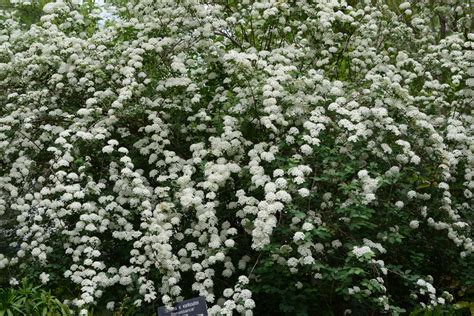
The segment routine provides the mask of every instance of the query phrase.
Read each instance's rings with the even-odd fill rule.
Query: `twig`
[[[214,33],[215,35],[219,35],[223,36],[228,39],[235,45],[238,46],[243,52],[243,48],[241,44],[236,41],[233,37],[228,34],[224,32],[219,31],[215,31]]]
[[[250,272],[249,275],[251,275],[259,261],[260,258],[262,254],[261,252],[258,257],[257,258],[257,259]]]

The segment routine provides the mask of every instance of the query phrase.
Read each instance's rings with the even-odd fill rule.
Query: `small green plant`
[[[22,312],[21,309],[21,305],[20,298],[14,289],[6,289],[0,288],[0,316],[12,316]]]
[[[34,286],[24,279],[19,288],[0,288],[0,316],[27,315],[55,316],[59,315],[63,316],[67,315],[71,315],[69,308],[64,304],[49,291],[42,289],[38,286]]]

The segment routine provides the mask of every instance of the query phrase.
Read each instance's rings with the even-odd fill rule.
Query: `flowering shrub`
[[[80,311],[100,305],[116,311],[126,302],[143,310],[199,295],[206,297],[211,315],[253,315],[388,312],[396,314],[417,306],[430,307],[452,303],[459,290],[467,291],[473,284],[472,196],[474,188],[474,119],[472,115],[474,76],[474,33],[470,33],[470,6],[464,0],[424,0],[409,2],[374,0],[290,1],[146,0],[115,2],[106,18],[90,2],[60,1],[45,4],[40,20],[27,28],[15,11],[2,11],[0,21],[0,223],[5,245],[0,251],[0,268],[5,279],[27,277],[54,288],[68,288],[61,298]],[[37,4],[25,1],[16,4],[21,10]]]

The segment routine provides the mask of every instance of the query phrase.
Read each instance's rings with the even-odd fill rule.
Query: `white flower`
[[[45,13],[52,13],[57,6],[56,3],[52,2],[53,3],[46,3],[48,4],[44,5],[43,10]]]
[[[19,282],[16,278],[12,278],[9,280],[9,284],[12,286],[15,286],[19,284]]]
[[[417,193],[414,191],[412,190],[408,192],[407,195],[407,197],[410,199],[414,199],[412,198],[416,197]]]
[[[114,310],[115,302],[113,301],[109,301],[108,303],[107,301],[106,308],[106,309],[112,311]]]
[[[314,247],[317,252],[323,252],[324,248],[325,248],[323,244],[321,243],[317,243],[313,245],[315,246]]]
[[[42,283],[42,284],[46,284],[49,280],[50,275],[43,272],[42,272],[39,277],[40,277],[40,279]]]
[[[232,300],[228,300],[224,302],[225,309],[226,307],[228,310],[232,310],[236,308],[236,303]]]
[[[303,232],[296,232],[293,237],[294,242],[297,242],[301,240],[304,240],[305,236]]]
[[[40,248],[37,247],[33,249],[31,253],[32,253],[33,256],[39,256],[42,252]]]
[[[79,313],[80,316],[85,316],[89,315],[89,313],[87,309],[81,309]],[[81,306],[84,305],[83,301],[81,300],[76,303],[77,306]]]
[[[358,173],[358,177],[362,179],[368,177],[368,171],[366,170],[360,170]]]
[[[309,145],[305,144],[300,147],[301,152],[305,155],[311,155],[313,152],[313,150]]]
[[[248,284],[249,283],[249,279],[245,276],[241,275],[243,276],[239,276],[238,280],[239,282],[240,283],[244,285]]]
[[[412,155],[411,161],[413,164],[418,165],[420,163],[421,159],[419,156],[415,155],[413,157]]]
[[[359,247],[355,246],[354,245],[352,252],[359,258],[365,255],[366,254],[374,254],[370,247],[366,246]]]
[[[340,240],[333,240],[331,243],[332,247],[336,249],[342,246],[342,244]]]
[[[412,220],[409,224],[410,228],[415,229],[417,229],[419,226],[419,221],[417,220]]]
[[[284,171],[281,169],[275,169],[273,172],[273,177],[278,178],[276,177],[280,177],[284,175]]]
[[[411,7],[411,6],[410,2],[404,2],[399,5],[400,10],[402,10],[402,11],[407,9]]]
[[[232,296],[234,292],[233,289],[229,288],[226,288],[223,292],[224,297],[230,297]]]
[[[102,148],[102,152],[105,153],[109,153],[113,152],[114,148],[112,147],[114,146],[109,145],[105,146]]]
[[[296,267],[298,264],[298,260],[296,258],[292,257],[287,260],[287,265],[290,267]]]
[[[301,197],[305,197],[309,196],[310,192],[309,190],[305,188],[302,188],[298,190],[298,192]]]
[[[235,243],[235,241],[231,239],[227,239],[224,243],[226,247],[230,247],[228,248],[234,247]]]
[[[418,279],[417,282],[418,285],[423,287],[426,286],[427,282],[422,279]]]
[[[303,264],[306,265],[311,265],[315,263],[315,259],[311,256],[307,256],[303,258]]]
[[[306,231],[311,231],[314,227],[314,225],[310,223],[306,222],[302,225],[302,229]]]
[[[243,289],[240,294],[240,297],[246,299],[250,298],[252,295],[251,291],[247,289]]]
[[[248,309],[252,309],[255,308],[256,305],[253,299],[249,298],[245,299],[244,303],[244,307]]]
[[[449,189],[449,185],[448,184],[444,182],[440,182],[438,186],[439,188],[443,190],[447,190]]]

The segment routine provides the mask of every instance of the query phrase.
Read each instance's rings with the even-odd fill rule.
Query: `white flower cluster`
[[[370,247],[368,246],[364,246],[360,247],[354,246],[353,250],[352,251],[354,255],[358,258],[362,257],[367,254],[372,255],[374,255],[374,253]]]
[[[376,198],[375,191],[377,190],[378,184],[378,180],[370,177],[368,174],[367,170],[362,170],[358,172],[358,176],[361,182],[362,186],[364,203],[368,204],[375,200]]]
[[[416,283],[419,287],[418,294],[422,296],[427,296],[429,299],[429,303],[427,304],[423,302],[420,303],[422,307],[428,306],[432,306],[443,305],[447,302],[451,301],[453,298],[453,296],[447,292],[443,292],[441,295],[437,296],[436,294],[436,290],[430,282],[432,282],[432,278],[431,279],[429,275],[428,277],[431,281],[427,281],[422,279],[418,279]]]

